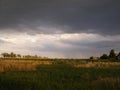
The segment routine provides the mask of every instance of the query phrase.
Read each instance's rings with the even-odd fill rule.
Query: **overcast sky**
[[[23,54],[35,54],[43,56],[53,57],[86,58],[93,55],[98,56],[104,53],[108,53],[111,49],[115,49],[117,52],[120,51],[120,0],[0,0],[0,52],[13,52]]]

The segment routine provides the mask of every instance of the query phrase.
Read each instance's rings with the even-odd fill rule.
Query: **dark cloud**
[[[118,0],[0,0],[0,30],[13,29],[16,31],[20,32],[41,33],[56,33],[56,29],[52,30],[49,30],[49,28],[59,28],[60,30],[61,31],[67,33],[77,33],[81,32],[90,33],[111,34],[120,34],[120,11],[119,13],[120,5],[120,1]],[[24,28],[27,28],[33,30],[33,31],[28,30],[24,30]],[[39,27],[48,27],[44,29],[39,29]]]

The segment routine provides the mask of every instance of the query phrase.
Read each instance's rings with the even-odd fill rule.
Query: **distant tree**
[[[109,58],[111,59],[115,59],[116,57],[115,51],[113,49],[110,51]]]
[[[29,59],[33,57],[30,55],[25,55],[24,58]]]
[[[10,54],[11,59],[12,58],[16,58],[16,54],[12,52]]]
[[[19,54],[16,55],[18,56],[16,57],[21,58],[21,55]]]
[[[108,55],[107,54],[103,54],[100,58],[101,59],[108,59]]]
[[[35,54],[34,58],[38,58],[37,54],[36,56]]]
[[[5,58],[7,58],[11,56],[7,53],[2,53],[1,55]]]
[[[120,51],[117,56],[116,56],[119,61],[120,59]]]
[[[93,56],[91,56],[90,59],[93,59]]]

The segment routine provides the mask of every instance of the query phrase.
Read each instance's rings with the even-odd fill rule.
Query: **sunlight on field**
[[[29,61],[25,60],[0,60],[0,72],[9,71],[35,71],[37,66],[42,65],[50,65],[54,64],[55,61],[46,61],[32,60],[27,60]],[[69,64],[73,66],[73,67],[80,68],[103,68],[116,67],[120,67],[120,62],[94,62],[80,63],[74,62],[76,63],[68,62],[67,63],[65,62],[62,64]]]
[[[50,61],[40,61],[28,60],[30,61],[24,60],[0,60],[0,72],[9,71],[32,71],[36,70],[36,68],[37,66],[42,64],[43,65],[50,65],[53,63]]]

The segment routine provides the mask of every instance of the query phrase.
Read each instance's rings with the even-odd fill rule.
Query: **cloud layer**
[[[61,57],[78,58],[88,58],[88,57],[93,55],[98,56],[102,54],[103,52],[107,53],[109,53],[105,51],[108,51],[113,48],[117,50],[118,51],[120,50],[119,45],[120,47],[120,35],[116,36],[103,36],[96,34],[91,34],[83,33],[79,34],[59,34],[47,35],[43,34],[31,35],[26,34],[16,35],[10,35],[8,39],[8,35],[3,35],[0,39],[0,40],[5,43],[1,43],[1,51],[11,52],[12,51],[17,53],[26,54],[37,54],[42,56],[55,57]]]
[[[38,54],[43,56],[56,57],[78,57],[84,58],[88,57],[92,55],[96,55],[98,56],[102,53],[110,50],[111,49],[115,49],[119,51],[120,51],[120,13],[119,11],[120,7],[119,2],[120,4],[120,0],[0,0],[0,52],[11,52],[11,51],[23,54]]]
[[[118,0],[0,0],[0,31],[8,32],[12,32],[14,31],[19,32],[36,33],[45,33],[49,34],[54,33],[90,33],[109,34],[109,35],[120,34],[120,13],[119,11],[120,5],[119,6],[120,1]]]

